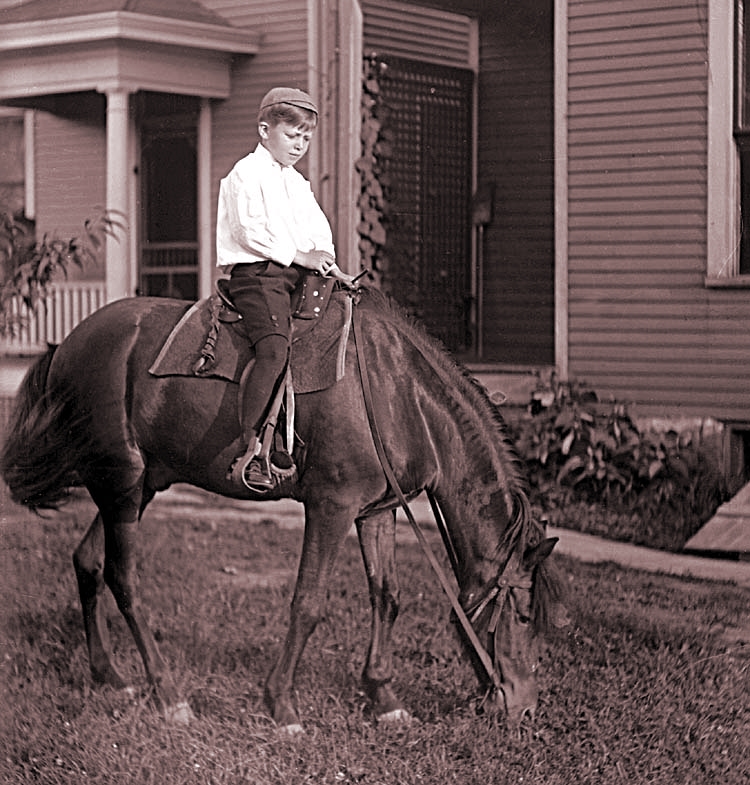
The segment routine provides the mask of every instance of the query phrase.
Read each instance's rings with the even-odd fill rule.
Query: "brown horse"
[[[285,644],[265,686],[265,700],[275,722],[293,731],[300,727],[292,696],[295,672],[304,647],[321,615],[334,562],[348,530],[356,521],[373,610],[371,640],[362,678],[376,716],[388,719],[409,717],[392,687],[391,631],[400,605],[394,555],[396,497],[385,476],[374,445],[357,370],[356,351],[366,353],[376,418],[394,475],[407,498],[427,489],[444,519],[461,602],[497,673],[494,682],[477,666],[479,678],[492,694],[488,703],[515,722],[536,708],[538,640],[556,589],[545,560],[554,545],[531,515],[517,459],[498,413],[483,390],[436,343],[381,296],[365,289],[359,292],[357,305],[364,345],[349,346],[345,376],[327,390],[297,396],[298,475],[261,499],[291,497],[303,503],[305,511],[304,541]],[[74,555],[93,681],[122,688],[126,686],[112,664],[100,596],[108,586],[135,639],[158,705],[168,718],[186,722],[191,715],[159,653],[142,608],[135,563],[135,543],[139,520],[154,494],[179,481],[228,496],[259,499],[228,481],[227,469],[240,446],[236,384],[219,379],[151,376],[148,370],[165,339],[190,304],[156,297],[113,302],[81,323],[60,346],[40,358],[24,380],[3,452],[1,470],[15,500],[36,510],[62,503],[70,487],[84,485],[99,511]]]

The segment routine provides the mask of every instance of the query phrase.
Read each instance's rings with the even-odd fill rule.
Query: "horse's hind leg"
[[[74,553],[73,558],[83,615],[92,680],[97,684],[106,684],[118,689],[124,689],[127,685],[112,663],[108,629],[101,598],[106,586],[104,579],[104,528],[101,514],[97,514],[81,542]]]
[[[193,717],[187,704],[179,699],[175,685],[148,626],[141,606],[136,567],[136,535],[140,514],[153,493],[149,493],[138,505],[133,502],[134,497],[141,497],[140,491],[119,497],[110,490],[105,495],[90,489],[100,512],[78,550],[75,557],[90,651],[97,659],[92,659],[92,674],[96,660],[97,676],[102,674],[102,662],[106,661],[104,676],[116,673],[111,663],[105,628],[97,600],[102,590],[102,578],[114,596],[118,608],[127,622],[143,661],[148,680],[154,692],[155,700],[168,719],[177,722],[187,722]],[[103,551],[103,562],[98,562]]]
[[[119,689],[124,689],[128,686],[113,664],[109,633],[102,596],[106,588],[104,576],[105,534],[102,515],[98,512],[73,555],[73,562],[76,575],[87,643],[91,676],[95,684],[107,685]],[[140,514],[153,497],[154,493],[143,493]]]
[[[363,675],[363,683],[376,717],[382,721],[407,721],[410,716],[394,692],[391,684],[393,671],[391,636],[399,608],[399,588],[395,557],[395,512],[386,511],[357,521],[359,539],[369,586],[372,614],[371,638]]]

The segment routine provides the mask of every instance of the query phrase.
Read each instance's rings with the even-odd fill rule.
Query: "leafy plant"
[[[12,304],[19,298],[30,312],[34,312],[40,304],[44,304],[50,286],[57,277],[66,277],[69,269],[72,265],[82,268],[89,264],[98,264],[108,235],[115,236],[118,229],[123,228],[123,223],[106,210],[84,222],[82,235],[67,240],[46,234],[39,240],[34,239],[33,223],[0,208],[0,335],[12,334],[18,327],[20,318]]]
[[[528,466],[532,496],[559,523],[584,530],[597,528],[591,518],[596,509],[606,509],[617,521],[617,538],[663,547],[681,547],[726,498],[726,485],[717,460],[700,437],[690,430],[661,432],[639,428],[625,404],[616,402],[604,406],[595,393],[576,382],[563,383],[553,378],[549,386],[534,393],[527,413],[515,425],[516,446]],[[585,525],[559,519],[573,506],[584,510]]]

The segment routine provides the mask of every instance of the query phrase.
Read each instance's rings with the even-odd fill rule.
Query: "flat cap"
[[[300,108],[312,111],[318,114],[317,107],[308,94],[298,89],[286,87],[275,87],[268,91],[261,102],[260,111],[275,104],[285,103],[293,105]]]

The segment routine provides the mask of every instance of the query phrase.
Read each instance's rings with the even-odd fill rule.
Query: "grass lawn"
[[[165,507],[146,513],[141,536],[141,591],[162,650],[198,719],[188,727],[168,727],[149,703],[138,658],[128,633],[112,604],[112,633],[120,667],[140,688],[134,696],[91,688],[71,554],[93,514],[90,504],[78,501],[46,520],[6,504],[0,519],[0,782],[188,785],[192,783],[364,783],[368,785],[535,783],[729,785],[750,782],[750,591],[730,585],[660,576],[554,556],[563,576],[572,624],[549,638],[540,679],[539,713],[518,735],[475,714],[476,681],[448,624],[449,606],[417,545],[401,544],[402,612],[396,627],[397,687],[417,719],[408,726],[378,727],[369,715],[358,683],[370,630],[367,588],[356,539],[347,540],[330,592],[329,613],[310,641],[296,686],[305,735],[291,739],[278,735],[262,704],[262,684],[283,640],[302,533],[271,519],[250,526],[205,508],[185,522],[172,519]]]

